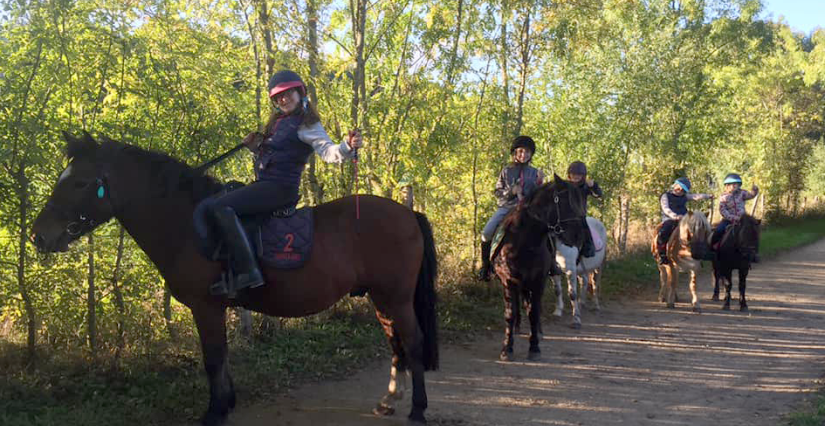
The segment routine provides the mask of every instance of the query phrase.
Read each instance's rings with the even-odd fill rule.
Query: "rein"
[[[197,167],[193,171],[195,175],[201,174],[208,169],[213,166],[221,162],[235,153],[245,146],[242,142],[231,149],[215,158]]]

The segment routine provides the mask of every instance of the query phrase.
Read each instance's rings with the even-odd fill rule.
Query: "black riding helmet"
[[[579,161],[573,161],[569,166],[567,172],[569,176],[575,174],[585,176],[587,175],[587,170],[586,166],[583,162]]]
[[[535,152],[536,147],[535,143],[531,137],[522,135],[517,137],[512,141],[510,149],[510,153],[513,154],[517,148],[521,147],[530,150],[532,156]]]
[[[302,97],[306,96],[306,91],[304,82],[298,74],[289,70],[281,70],[272,75],[269,81],[268,86],[269,97],[271,98],[292,88],[299,88]]]

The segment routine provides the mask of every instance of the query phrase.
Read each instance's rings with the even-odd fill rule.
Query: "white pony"
[[[565,245],[559,238],[555,238],[556,250],[556,261],[567,278],[568,286],[568,292],[572,307],[573,322],[570,327],[577,329],[581,327],[581,318],[580,311],[583,304],[579,296],[580,291],[591,290],[595,309],[600,309],[598,298],[598,291],[601,274],[601,267],[605,259],[606,251],[607,232],[603,224],[598,219],[588,216],[586,220],[591,233],[596,250],[594,257],[584,258],[578,263],[579,248]],[[563,301],[561,281],[561,276],[552,276],[555,285],[556,303],[555,316],[561,317],[563,312]],[[578,286],[581,277],[581,288]]]

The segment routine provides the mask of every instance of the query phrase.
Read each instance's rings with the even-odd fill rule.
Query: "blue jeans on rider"
[[[482,241],[491,242],[495,234],[496,230],[498,226],[505,217],[510,211],[510,208],[502,207],[498,207],[482,230]]]

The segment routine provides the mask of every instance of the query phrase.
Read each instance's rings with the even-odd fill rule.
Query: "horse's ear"
[[[66,154],[69,159],[74,158],[86,153],[94,151],[98,146],[97,143],[90,134],[84,131],[82,138],[77,138],[65,131],[63,131],[63,136],[67,143]]]
[[[558,185],[565,186],[566,184],[566,182],[559,176],[555,173],[554,174],[554,183]]]

